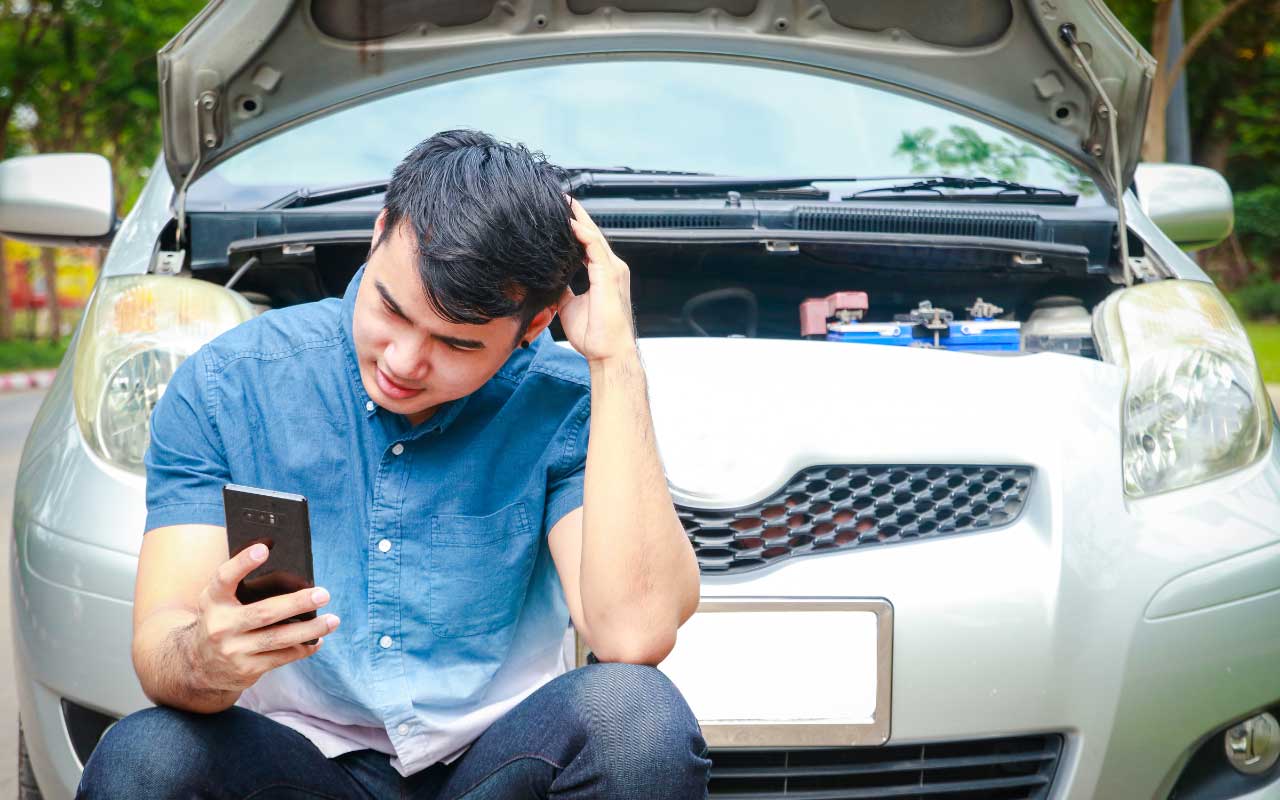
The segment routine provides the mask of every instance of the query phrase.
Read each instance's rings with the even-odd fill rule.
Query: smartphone
[[[256,543],[264,543],[268,549],[268,558],[237,585],[236,598],[241,604],[249,604],[274,596],[314,587],[313,567],[308,505],[305,496],[227,483],[223,488],[224,506],[229,553],[232,557]],[[314,609],[281,621],[277,624],[313,619],[317,616]],[[305,644],[316,644],[314,639]]]

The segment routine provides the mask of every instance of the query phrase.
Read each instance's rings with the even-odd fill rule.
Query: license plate
[[[777,598],[708,598],[679,630],[675,647],[659,667],[677,686],[699,721],[709,746],[839,746],[883,744],[889,737],[892,649],[892,606],[884,599]]]

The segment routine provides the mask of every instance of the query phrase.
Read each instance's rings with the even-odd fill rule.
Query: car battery
[[[851,322],[834,322],[827,324],[826,341],[850,342],[899,346],[911,346],[917,342],[912,332],[912,325],[908,323],[891,322],[887,323],[849,321]],[[922,345],[925,340],[919,340]]]
[[[951,321],[945,345],[948,349],[976,352],[1018,352],[1021,348],[1021,322],[995,319],[997,315],[1003,313],[1003,309],[978,297],[972,306],[966,308],[972,319],[965,321]]]
[[[950,323],[948,336],[943,337],[942,346],[948,349],[976,352],[1019,352],[1021,342],[1021,324],[1016,321],[990,320],[977,319]]]
[[[1021,348],[1021,322],[995,319],[1004,310],[979,298],[967,309],[972,319],[957,322],[949,310],[935,307],[926,299],[909,313],[897,315],[892,322],[861,322],[868,305],[866,294],[861,292],[839,292],[824,298],[809,298],[801,307],[802,334],[809,338],[824,338],[828,341],[914,347],[932,347],[974,352],[1018,352]]]

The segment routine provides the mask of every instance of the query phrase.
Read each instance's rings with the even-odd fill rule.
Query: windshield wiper
[[[637,169],[624,166],[606,167],[572,167],[563,169],[568,179],[562,184],[564,191],[579,197],[633,197],[639,195],[690,195],[721,194],[733,191],[744,193],[780,192],[789,196],[827,199],[830,193],[812,185],[816,182],[852,182],[860,179],[849,177],[802,176],[760,177],[727,176],[703,172]],[[315,188],[300,187],[266,205],[266,209],[282,210],[318,206],[384,193],[387,187],[387,180]]]
[[[1079,196],[1054,188],[1036,186],[1009,181],[984,177],[935,176],[909,183],[890,186],[869,188],[844,196],[842,200],[854,200],[878,193],[888,192],[903,195],[910,193],[928,193],[925,199],[931,200],[941,197],[948,199],[980,200],[984,201],[996,198],[1009,201],[1073,205]],[[957,195],[945,193],[941,189],[982,190],[998,190],[992,193],[972,195]],[[905,196],[897,199],[912,199]]]
[[[388,180],[381,180],[321,187],[300,187],[266,205],[265,209],[292,209],[323,205],[380,194],[386,191]],[[645,176],[643,179],[635,176],[634,180],[647,180],[655,176],[662,177],[678,176],[683,179],[692,176],[709,176],[711,173],[661,170],[640,170],[625,166],[610,166],[606,167],[573,167],[564,169],[565,173],[571,176],[564,189],[573,193],[576,181],[584,176],[597,175]],[[592,178],[586,178],[581,180],[585,184],[592,184]]]
[[[859,179],[848,177],[802,176],[756,177],[730,176],[702,173],[691,173],[621,170],[600,171],[596,170],[585,170],[572,175],[565,190],[576,196],[614,197],[644,195],[714,194],[734,191],[742,193],[777,192],[827,198],[829,193],[814,186],[815,182],[851,182]]]
[[[264,209],[294,209],[328,204],[361,197],[377,195],[386,191],[388,180],[374,181],[317,188],[301,187],[266,205]]]

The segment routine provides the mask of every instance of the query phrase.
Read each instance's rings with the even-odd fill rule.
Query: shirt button
[[[396,443],[392,448],[392,453],[397,456],[401,455],[404,451],[404,446],[400,443]]]
[[[365,405],[367,411],[373,411],[375,407],[374,402],[370,400],[366,402],[366,407]]]
[[[379,641],[380,646],[384,649],[392,647],[393,642],[392,638],[388,635],[383,635]]]
[[[380,551],[384,553],[388,552],[391,548],[392,545],[389,539],[383,539],[378,542],[377,546]]]
[[[402,736],[406,736],[409,732],[410,728],[408,724],[402,723],[397,728],[397,732]]]

